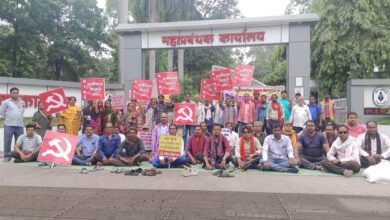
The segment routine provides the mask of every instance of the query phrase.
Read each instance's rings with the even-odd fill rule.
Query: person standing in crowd
[[[117,150],[115,157],[111,159],[111,163],[115,166],[139,166],[141,162],[150,160],[145,150],[145,147],[143,141],[139,138],[137,136],[137,130],[135,127],[131,127],[128,131],[125,141],[121,143],[118,149]]]
[[[215,112],[213,122],[216,123],[221,124],[223,127],[224,123],[224,119],[225,105],[223,104],[224,100],[223,96],[221,96],[218,101],[218,102],[215,106]]]
[[[11,145],[12,139],[14,136],[15,143],[18,139],[18,137],[24,133],[23,129],[24,125],[23,118],[25,109],[25,105],[24,101],[20,98],[19,93],[19,89],[15,87],[10,89],[10,98],[3,101],[0,107],[0,114],[4,119],[4,162],[9,162],[11,158]]]
[[[263,125],[265,125],[266,119],[265,121],[266,115],[266,113],[268,105],[267,100],[267,96],[263,94],[262,96],[261,94],[260,104],[259,102],[256,106],[255,113],[255,121],[257,121],[261,123]]]
[[[169,119],[167,113],[162,112],[160,117],[159,124],[156,125],[152,132],[152,137],[151,146],[152,150],[151,154],[150,161],[157,160],[158,160],[159,156],[159,151],[158,153],[159,145],[159,140],[161,135],[168,135],[169,133],[169,125],[168,123]]]
[[[90,125],[86,125],[85,128],[85,133],[78,137],[78,141],[76,145],[76,146],[75,154],[73,158],[72,164],[77,165],[84,165],[82,166],[88,165],[90,166],[97,159],[95,158],[99,147],[99,136],[95,134],[94,133],[93,127]]]
[[[237,119],[239,126],[238,131],[240,137],[241,135],[242,129],[245,125],[250,124],[251,124],[254,122],[255,110],[255,106],[253,102],[250,99],[249,93],[245,93],[242,101],[238,100],[238,97],[236,97],[237,99],[236,101],[238,109],[238,119]],[[239,93],[240,89],[240,87],[237,92],[237,94]]]
[[[189,138],[187,142],[186,149],[187,162],[194,165],[203,161],[203,154],[204,148],[206,145],[207,138],[202,132],[200,125],[196,125],[194,130],[194,134]]]
[[[261,105],[260,92],[256,90],[253,92],[253,102],[255,106],[255,108],[259,105]]]
[[[88,106],[86,107],[82,110],[83,118],[83,127],[82,132],[84,135],[86,126],[91,126],[93,130],[99,129],[98,128],[98,114],[96,109],[92,100],[89,100],[88,102]]]
[[[333,122],[329,122],[325,127],[325,131],[323,133],[325,137],[328,142],[329,146],[332,146],[333,143],[337,138],[336,132],[336,128]]]
[[[195,97],[196,109],[196,124],[198,125],[202,122],[204,122],[205,118],[204,104],[201,102],[201,98],[199,95]]]
[[[233,124],[229,122],[227,123],[226,123],[225,127],[230,130],[228,138],[230,146],[232,150],[231,151],[233,155],[231,156],[235,156],[234,155],[235,150],[239,143],[239,137],[238,133],[235,132],[233,126]]]
[[[346,176],[347,177],[351,177],[355,173],[360,172],[360,150],[358,141],[353,137],[349,136],[348,129],[344,124],[337,129],[339,136],[336,140],[332,145],[327,155],[327,159],[322,161],[321,164],[325,169],[326,171],[337,174]]]
[[[282,130],[282,134],[287,136],[289,137],[291,142],[294,149],[295,151],[295,146],[297,142],[297,138],[298,134],[296,132],[293,128],[292,123],[287,121],[287,122],[284,123]]]
[[[40,102],[38,102],[38,108],[37,112],[34,113],[32,120],[33,124],[34,122],[36,127],[36,131],[42,138],[44,137],[47,130],[51,130],[52,128],[51,124],[52,122],[52,117],[51,115],[47,115],[44,109],[44,107],[42,103]]]
[[[229,97],[228,96],[225,100],[225,109],[223,114],[224,116],[224,120],[223,120],[226,126],[227,123],[231,123],[232,125],[233,131],[237,124],[237,111],[236,107],[232,105],[233,103],[231,98]]]
[[[14,147],[14,152],[11,153],[12,157],[15,158],[14,162],[17,163],[29,162],[33,162],[37,160],[39,152],[41,148],[42,144],[42,138],[36,132],[35,124],[31,123],[26,126],[26,134],[23,134],[19,136]]]
[[[76,105],[76,97],[72,96],[68,98],[68,108],[59,113],[59,123],[62,123],[66,125],[67,130],[67,134],[76,135],[78,135],[78,131],[81,130],[81,124],[82,114],[81,109],[80,107]]]
[[[187,160],[184,149],[184,141],[182,141],[182,143],[181,152],[179,157],[174,159],[170,158],[164,158],[163,156],[159,156],[159,157],[155,159],[151,162],[154,167],[159,168],[166,168],[170,167],[175,168],[181,168],[186,164]],[[169,126],[169,135],[174,136],[178,135],[177,134],[177,126],[172,124],[170,125]],[[159,145],[158,148],[154,150],[156,151],[158,155],[159,147]]]
[[[245,126],[242,131],[243,135],[239,140],[239,143],[235,150],[235,162],[234,160],[235,165],[241,169],[245,170],[250,169],[258,169],[260,168],[259,163],[261,158],[261,154],[262,148],[260,143],[257,138],[253,137],[252,132],[252,128]]]
[[[101,134],[105,134],[106,125],[109,123],[112,125],[116,125],[118,121],[118,116],[116,111],[112,108],[111,103],[111,102],[107,100],[107,101],[104,102],[104,109],[100,111],[99,117],[100,119],[100,125],[101,129],[100,132]]]
[[[182,135],[184,143],[184,146],[186,146],[187,138],[191,136],[192,135],[194,131],[194,127],[195,123],[191,125],[184,125],[183,128],[184,126],[183,130]],[[181,103],[188,104],[194,104],[196,103],[191,100],[191,93],[186,93],[185,96],[185,100]],[[196,116],[196,111],[195,114]]]
[[[214,124],[213,117],[214,119],[215,107],[211,104],[210,100],[205,100],[204,108],[205,116],[205,120],[204,122],[206,123],[208,130],[208,132],[211,132],[213,124]]]
[[[364,124],[362,124],[358,123],[358,118],[357,113],[353,112],[349,112],[347,115],[347,120],[345,124],[344,124],[348,129],[350,137],[351,136],[357,138],[359,135],[364,133],[368,131],[367,130]]]
[[[101,123],[100,114],[104,109],[104,104],[102,100],[98,100],[96,106],[96,112],[98,116],[97,120],[98,124],[98,126],[95,131],[95,134],[100,135],[98,136],[102,135],[101,130],[101,126],[102,128]]]
[[[163,95],[159,95],[158,98],[157,108],[155,110],[153,116],[153,120],[154,120],[156,124],[159,124],[160,122],[162,112],[163,113],[168,113],[168,109],[173,107],[174,106],[172,102],[170,102],[166,103]]]
[[[264,143],[263,147],[262,156],[263,170],[268,170],[280,172],[297,173],[299,172],[294,156],[294,152],[293,147],[290,140],[287,136],[283,135],[281,128],[277,123],[273,127],[273,134],[266,137]]]
[[[321,161],[327,158],[325,156],[329,150],[329,146],[327,141],[323,134],[317,131],[316,130],[316,125],[314,121],[308,120],[306,123],[306,131],[298,137],[298,140],[296,145],[296,149],[299,153],[297,157],[298,162],[303,168],[313,170],[322,170]]]
[[[287,90],[283,90],[281,93],[281,98],[277,98],[279,99],[277,101],[283,106],[284,114],[284,121],[288,121],[290,118],[292,107],[292,101],[288,98],[288,94]]]
[[[113,124],[111,123],[106,123],[105,128],[105,134],[100,137],[98,146],[99,146],[97,158],[99,164],[103,165],[107,165],[111,164],[111,158],[113,158],[116,156],[116,152],[120,144],[120,138],[119,136],[114,134],[113,131]]]
[[[206,123],[207,122],[201,122],[200,125],[202,132],[207,138],[211,137],[213,135],[208,131],[208,127]]]
[[[207,170],[218,169],[226,169],[226,164],[227,166],[231,160],[232,162],[231,149],[229,142],[226,137],[221,134],[221,125],[217,124],[213,124],[213,134],[209,139],[208,137],[207,143],[204,149],[203,155],[204,157],[204,166]]]
[[[129,102],[127,105],[126,109],[125,120],[125,132],[127,132],[130,127],[137,127],[137,123],[138,113],[139,113],[136,108],[136,106],[134,102]]]
[[[298,97],[297,99],[297,103],[292,109],[290,119],[290,123],[291,121],[293,125],[293,129],[294,129],[296,133],[300,133],[303,129],[304,125],[305,125],[306,121],[311,120],[311,116],[310,111],[307,105],[303,103],[305,102],[304,101],[302,97]]]
[[[263,132],[263,126],[261,122],[257,121],[256,122],[255,120],[253,129],[254,131],[254,137],[258,139],[261,145],[265,144],[264,143],[264,141],[267,135],[264,133]]]
[[[324,100],[320,103],[322,112],[322,123],[323,125],[327,125],[328,122],[332,122],[334,123],[335,108],[335,104],[333,100],[331,99],[330,98],[330,93],[328,92],[326,92],[324,98]]]
[[[316,99],[315,96],[311,95],[309,98],[309,103],[308,107],[310,111],[311,117],[311,118],[315,123],[318,130],[320,130],[322,126],[322,119],[321,121],[322,115],[322,110],[320,105],[316,103]]]
[[[278,98],[276,94],[272,94],[271,97],[271,102],[268,106],[266,113],[266,118],[267,134],[271,134],[274,126],[277,125],[279,125],[279,127],[282,127],[284,122],[284,108],[278,101],[277,102]]]
[[[145,121],[144,128],[145,126],[148,130],[152,130],[154,127],[156,125],[154,120],[153,119],[153,115],[155,110],[156,112],[157,104],[157,100],[155,97],[151,99],[146,110],[145,115]]]
[[[359,143],[360,151],[360,161],[362,168],[366,168],[372,165],[378,164],[382,159],[386,159],[390,157],[390,140],[387,136],[383,134],[378,132],[377,127],[377,123],[374,121],[368,121],[366,124],[368,131],[364,133],[359,135],[357,139]]]

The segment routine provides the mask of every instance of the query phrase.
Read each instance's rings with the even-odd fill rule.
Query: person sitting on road
[[[187,162],[194,165],[203,161],[203,154],[204,148],[206,145],[207,138],[202,132],[200,125],[196,125],[194,130],[194,134],[190,136],[187,142],[186,149],[186,153],[188,161]]]
[[[14,146],[14,150],[15,151],[11,152],[11,156],[15,159],[14,161],[15,163],[32,162],[36,161],[38,157],[38,155],[42,145],[42,138],[35,132],[36,128],[35,124],[31,123],[31,124],[26,125],[26,133],[19,136]]]
[[[99,166],[100,165],[107,165],[111,164],[111,163],[110,159],[114,157],[118,148],[120,144],[120,138],[119,136],[114,134],[113,131],[113,124],[111,123],[106,123],[105,128],[105,134],[100,137],[99,142],[99,146],[97,158]]]
[[[207,143],[204,149],[203,156],[204,154],[204,167],[209,170],[215,169],[225,169],[227,164],[232,160],[231,152],[231,148],[229,142],[225,136],[221,134],[221,125],[219,124],[214,124],[213,127],[213,134],[207,141]]]
[[[358,136],[357,141],[358,139],[360,150],[360,162],[362,167],[365,168],[369,167],[369,166],[378,164],[382,159],[390,158],[390,140],[387,136],[383,134],[378,132],[377,127],[377,123],[374,121],[368,121],[366,124],[368,131]]]
[[[85,133],[80,136],[79,135],[78,141],[76,145],[75,154],[72,163],[75,165],[92,165],[92,164],[96,159],[98,149],[99,145],[99,136],[95,134],[93,129],[91,125],[87,124],[84,128]]]
[[[171,158],[160,156],[156,159],[152,160],[152,165],[157,168],[170,168],[168,167],[175,168],[183,168],[187,161],[187,159],[184,154],[185,154],[184,149],[184,143],[182,140],[182,145],[180,155],[178,158]],[[169,125],[169,135],[174,136],[178,135],[177,134],[177,126],[173,124],[171,125]],[[159,152],[159,147],[161,146],[158,146],[157,150],[156,148],[157,155]],[[161,138],[161,136],[158,137]]]
[[[282,134],[282,130],[279,124],[274,124],[272,131],[274,133],[266,137],[264,142],[262,154],[262,158],[261,162],[263,163],[263,170],[268,170],[280,172],[298,173],[299,171],[298,167],[296,166],[296,162],[294,156],[293,148],[290,140],[288,136]]]
[[[232,153],[233,155],[231,156],[234,156],[235,149],[236,147],[239,143],[239,137],[238,133],[234,131],[234,128],[232,123],[231,122],[227,122],[225,125],[226,128],[230,130],[230,132],[228,136],[225,136],[228,138],[230,146],[231,146]]]
[[[57,127],[57,132],[60,133],[66,133],[66,125],[64,124],[58,124]]]
[[[302,168],[314,170],[322,170],[321,161],[326,159],[326,155],[329,150],[329,146],[327,141],[323,134],[317,131],[316,130],[316,123],[312,120],[308,120],[306,123],[306,131],[298,137],[298,142],[297,140],[296,148],[299,153],[297,159]]]
[[[263,131],[263,125],[260,121],[256,121],[255,123],[254,121],[253,129],[254,133],[253,136],[258,139],[261,145],[265,144],[264,143],[265,137],[266,139],[267,133],[266,135]]]
[[[117,150],[115,157],[110,159],[111,164],[115,166],[139,166],[141,162],[145,161],[149,161],[149,157],[145,150],[145,147],[143,141],[138,137],[137,136],[137,128],[133,127],[129,127],[126,138],[124,142],[122,142]]]
[[[337,174],[346,176],[347,177],[351,177],[355,173],[360,172],[360,150],[358,141],[353,137],[348,135],[348,129],[344,124],[337,129],[339,137],[336,140],[332,145],[327,155],[327,159],[321,162],[321,164],[326,171]]]
[[[238,167],[243,170],[252,169],[258,169],[260,168],[259,161],[260,163],[262,147],[258,139],[254,137],[253,138],[252,130],[253,129],[248,126],[244,126],[242,130],[242,136],[239,140],[239,143],[235,150],[235,158],[234,162],[237,168]]]

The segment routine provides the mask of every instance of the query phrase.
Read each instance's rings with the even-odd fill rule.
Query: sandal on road
[[[90,172],[86,169],[88,168],[85,168],[85,167],[81,169],[80,172],[82,174],[87,174]]]
[[[129,170],[125,172],[124,171],[124,175],[129,176],[138,176],[140,173],[133,169],[134,170]]]
[[[103,170],[105,169],[101,166],[96,165],[92,168],[91,172],[94,172]]]
[[[187,168],[183,170],[182,175],[184,177],[196,176],[200,173],[198,172],[200,171],[189,168]]]
[[[142,172],[142,175],[147,176],[156,176],[157,175],[156,171],[151,169],[152,170],[146,170]]]
[[[227,173],[229,172],[224,171],[222,172],[216,176],[224,178],[229,177],[234,177],[234,175]]]

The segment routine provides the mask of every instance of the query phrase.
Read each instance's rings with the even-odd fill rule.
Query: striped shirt
[[[20,135],[18,138],[16,143],[21,145],[22,147],[22,151],[27,151],[32,152],[38,145],[38,144],[42,143],[42,138],[38,134],[34,133],[33,137],[28,137],[27,134]]]

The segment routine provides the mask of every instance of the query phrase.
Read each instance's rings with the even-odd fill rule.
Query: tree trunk
[[[59,58],[61,59],[56,59],[55,62],[55,80],[60,80],[61,76],[61,69],[63,61],[63,58]]]
[[[150,79],[154,79],[155,77],[156,66],[155,61],[155,50],[150,50],[149,53],[149,77]],[[149,23],[156,22],[156,0],[149,0],[148,9],[148,21]]]

